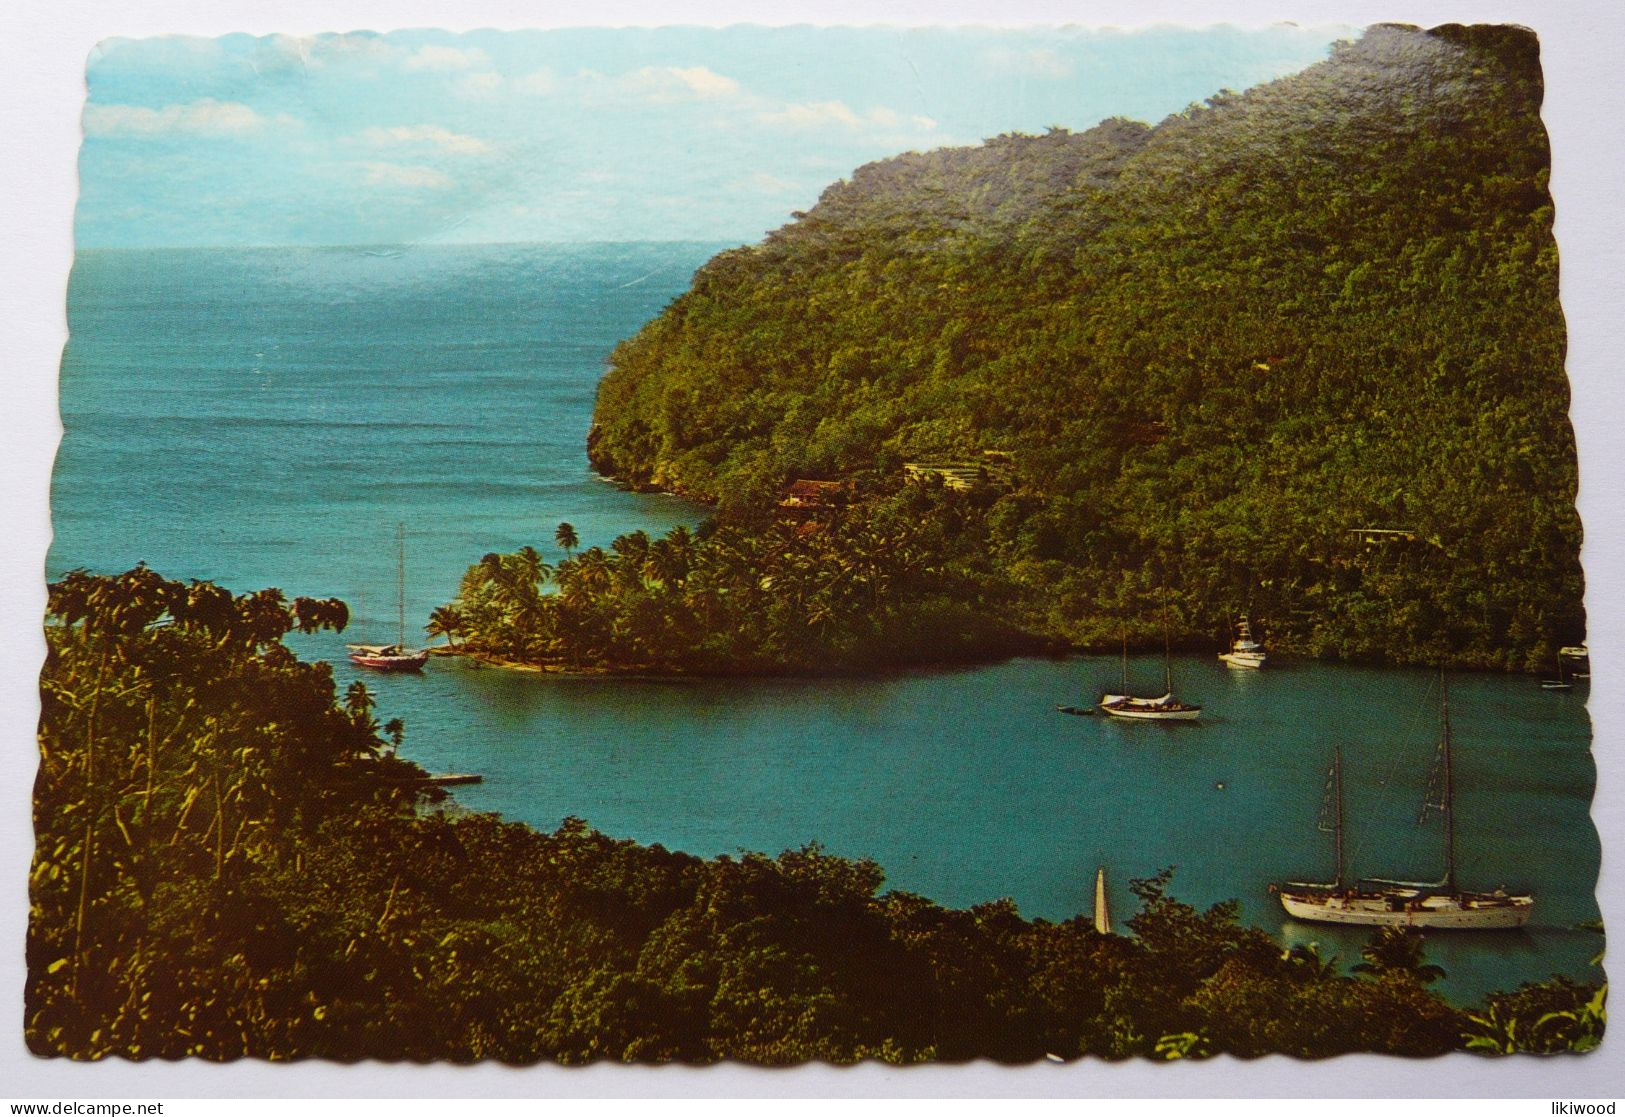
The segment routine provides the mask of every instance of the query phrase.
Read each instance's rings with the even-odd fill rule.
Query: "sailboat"
[[[1572,690],[1572,683],[1564,677],[1564,657],[1561,653],[1556,657],[1557,669],[1557,678],[1544,680],[1540,683],[1543,690]]]
[[[1171,675],[1171,652],[1167,627],[1165,623],[1165,693],[1158,697],[1141,697],[1128,694],[1127,667],[1127,636],[1125,630],[1123,658],[1123,687],[1125,694],[1104,694],[1097,707],[1111,716],[1135,720],[1178,721],[1194,720],[1200,716],[1201,707],[1178,700],[1173,694]]]
[[[398,642],[387,645],[348,644],[350,660],[357,665],[380,671],[398,672],[422,670],[429,656],[428,650],[406,648],[405,644],[404,595],[404,525],[397,524],[398,559],[397,586],[398,622]]]
[[[1105,881],[1105,870],[1103,866],[1098,868],[1095,889],[1093,921],[1096,931],[1103,935],[1112,934],[1110,916],[1108,908]]]
[[[1560,647],[1558,654],[1560,658],[1572,659],[1576,661],[1576,667],[1584,669],[1571,671],[1569,678],[1583,680],[1590,680],[1589,648],[1587,644],[1583,643],[1581,645]]]
[[[1445,930],[1506,929],[1524,926],[1533,911],[1534,899],[1531,895],[1512,895],[1499,888],[1490,893],[1461,890],[1457,881],[1453,803],[1452,745],[1447,690],[1442,695],[1441,733],[1439,761],[1442,783],[1440,801],[1425,803],[1423,813],[1436,808],[1443,814],[1445,874],[1441,881],[1428,883],[1366,878],[1351,887],[1344,878],[1342,765],[1340,749],[1336,750],[1327,789],[1332,811],[1335,857],[1335,876],[1330,883],[1289,882],[1271,886],[1289,916],[1306,921],[1374,926],[1395,926]]]
[[[1236,637],[1232,643],[1229,651],[1220,653],[1218,658],[1231,667],[1257,669],[1263,666],[1267,658],[1262,645],[1254,640],[1248,616],[1243,613],[1238,620]]]

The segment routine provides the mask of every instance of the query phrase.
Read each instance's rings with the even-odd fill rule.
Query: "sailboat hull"
[[[1099,708],[1110,716],[1132,720],[1185,721],[1198,719],[1202,707],[1182,703],[1172,697],[1171,693],[1158,698],[1144,698],[1126,695],[1107,694],[1102,697]]]
[[[1343,893],[1295,892],[1283,889],[1278,894],[1284,910],[1291,917],[1302,921],[1370,926],[1394,926],[1444,930],[1487,930],[1519,928],[1526,924],[1533,910],[1533,897],[1487,893],[1450,893],[1429,895],[1415,892]]]
[[[1219,654],[1218,658],[1229,666],[1239,668],[1258,669],[1264,665],[1266,658],[1265,652],[1233,651]]]
[[[429,654],[427,650],[410,650],[391,645],[351,645],[348,658],[356,665],[380,671],[399,672],[421,671],[425,665]]]
[[[348,644],[349,660],[358,666],[381,672],[420,672],[427,662],[429,653],[426,649],[413,649],[405,647],[405,560],[404,525],[397,524],[398,567],[397,572],[397,600],[399,639],[397,643],[385,645],[369,644]]]

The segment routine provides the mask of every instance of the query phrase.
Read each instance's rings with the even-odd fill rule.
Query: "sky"
[[[75,240],[84,247],[676,240],[751,242],[813,205],[824,187],[874,159],[1060,126],[1079,132],[1112,115],[1155,122],[1225,88],[1241,90],[1324,59],[1333,40],[1358,35],[1350,26],[1263,28],[1155,29],[1133,32],[1063,28],[685,28],[250,36],[117,38],[100,42],[89,58]]]

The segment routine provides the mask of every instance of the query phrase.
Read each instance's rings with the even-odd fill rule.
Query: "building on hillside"
[[[936,460],[905,462],[903,466],[905,479],[920,483],[938,478],[946,488],[964,492],[989,486],[1009,487],[1013,470],[1011,453],[1000,450],[982,451],[981,459]]]
[[[780,512],[796,515],[813,514],[846,503],[851,494],[852,488],[850,482],[797,479],[787,487],[779,503]]]

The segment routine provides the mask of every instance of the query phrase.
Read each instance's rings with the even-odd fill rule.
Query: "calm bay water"
[[[1440,872],[1439,820],[1417,827],[1437,725],[1437,681],[1424,672],[1281,663],[1258,674],[1229,670],[1209,656],[1175,661],[1180,695],[1208,705],[1201,723],[1165,727],[1057,715],[1054,704],[1081,701],[1118,678],[1117,659],[1033,660],[865,680],[662,680],[538,677],[437,659],[422,676],[366,676],[384,715],[407,721],[406,753],[432,770],[477,770],[487,782],[458,791],[461,804],[549,828],[575,814],[609,833],[706,855],[822,843],[835,853],[878,859],[891,884],[960,907],[1009,895],[1027,916],[1060,919],[1090,908],[1095,867],[1105,864],[1118,921],[1135,911],[1126,881],[1175,864],[1174,894],[1200,905],[1237,897],[1246,921],[1356,961],[1364,932],[1287,922],[1264,888],[1275,878],[1321,879],[1331,871],[1330,837],[1315,828],[1332,747],[1344,746],[1352,869],[1428,880]],[[357,676],[341,656],[345,639],[395,639],[395,524],[406,525],[408,640],[482,553],[532,544],[554,559],[553,525],[569,519],[589,545],[626,530],[698,523],[704,510],[673,498],[627,493],[592,476],[582,451],[596,383],[610,349],[684,289],[694,268],[720,246],[683,244],[82,253],[73,277],[61,399],[66,431],[54,479],[52,569],[121,570],[142,559],[167,576],[346,598],[356,616],[347,634],[293,639],[302,656],[334,660],[341,687]],[[1599,846],[1588,812],[1595,779],[1583,690],[1544,693],[1532,680],[1472,674],[1450,681],[1458,748],[1458,832],[1463,883],[1536,891],[1536,926],[1522,932],[1432,937],[1428,954],[1447,970],[1446,991],[1461,999],[1557,973],[1588,979],[1601,939],[1572,925],[1593,917]],[[1148,686],[1160,678],[1160,661],[1136,660],[1130,670]]]

